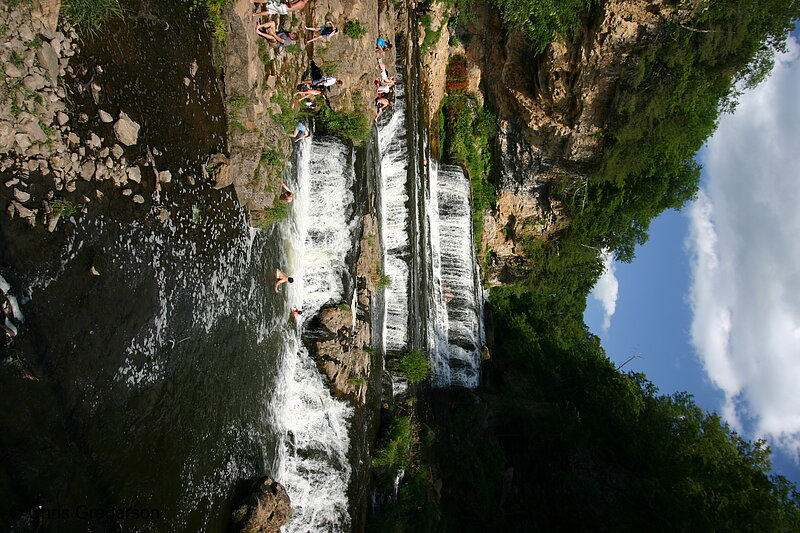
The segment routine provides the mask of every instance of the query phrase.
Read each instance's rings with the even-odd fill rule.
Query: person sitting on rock
[[[322,95],[322,91],[315,89],[309,89],[307,90],[299,91],[294,94],[293,98],[295,99],[292,104],[294,108],[298,107],[300,102],[307,99],[311,99],[316,97]]]
[[[271,15],[284,15],[301,10],[310,0],[299,0],[296,2],[289,4],[278,2],[274,0],[251,0],[255,4],[265,4],[265,9],[262,11],[254,13],[254,16]]]
[[[280,195],[280,199],[286,203],[291,203],[294,198],[294,194],[292,190],[288,188],[288,187],[285,183],[281,183],[282,191]]]
[[[295,44],[299,37],[297,33],[293,32],[284,32],[276,33],[276,23],[273,21],[268,21],[264,23],[257,25],[256,30],[257,34],[267,40],[272,48],[281,48]]]
[[[275,284],[275,292],[278,293],[280,285],[284,283],[292,283],[294,282],[293,278],[287,275],[279,269],[276,269],[275,272],[276,283]]]
[[[296,142],[311,135],[310,131],[302,122],[298,122],[296,127],[293,133],[288,136],[291,137],[295,137],[298,133],[302,133],[302,135],[293,140]]]
[[[380,96],[375,99],[375,104],[378,108],[378,112],[374,120],[376,122],[386,108],[393,105],[391,101],[390,101],[385,97]]]
[[[376,52],[383,52],[387,50],[389,50],[393,48],[392,44],[381,37],[378,37],[376,41]]]
[[[375,80],[376,92],[379,97],[384,94],[389,94],[392,90],[393,92],[393,87],[394,86],[390,85],[381,84],[381,82],[377,80]]]
[[[389,77],[385,65],[381,57],[377,59],[378,63],[378,67],[380,74],[380,80],[382,85],[391,86],[396,85],[396,80],[395,76]]]
[[[338,33],[338,29],[331,21],[325,21],[326,26],[314,27],[307,27],[304,29],[315,32],[319,30],[320,35],[314,37],[305,42],[309,43],[322,38],[329,38],[337,33]]]

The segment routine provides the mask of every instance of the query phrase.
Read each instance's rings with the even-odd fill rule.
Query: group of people
[[[256,29],[257,34],[264,39],[274,48],[284,48],[300,41],[300,33],[293,31],[279,31],[278,25],[274,20],[260,21],[261,17],[273,15],[286,15],[302,10],[311,0],[299,0],[284,3],[278,0],[252,0],[255,8],[253,16],[257,18]],[[317,97],[325,95],[324,91],[336,86],[343,86],[343,81],[325,74],[312,59],[310,66],[310,78],[300,82],[301,87],[292,97],[292,107],[297,107],[304,102],[307,107],[312,108]],[[393,105],[391,100],[397,80],[395,76],[389,76],[382,58],[377,58],[379,78],[374,81],[376,89],[375,105],[378,109],[375,119],[376,122],[385,109]],[[306,44],[322,39],[328,39],[339,33],[337,26],[330,20],[326,20],[323,26],[304,26],[305,30],[313,36],[307,39]],[[294,279],[277,268],[274,275],[274,289],[277,294],[284,283],[293,283]],[[290,137],[296,142],[311,135],[310,129],[302,122],[298,122]],[[287,204],[293,201],[296,194],[283,182],[279,200]],[[375,52],[382,53],[393,48],[392,43],[379,36],[376,40]],[[293,307],[292,316],[297,321],[301,311]]]

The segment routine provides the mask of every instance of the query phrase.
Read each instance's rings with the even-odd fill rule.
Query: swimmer
[[[292,202],[294,198],[294,192],[288,188],[285,183],[281,183],[281,185],[284,190],[281,193],[279,198],[287,204]]]
[[[338,29],[331,21],[325,21],[326,26],[314,27],[307,27],[304,29],[315,32],[319,31],[321,34],[305,42],[309,43],[322,38],[328,38],[338,33]]]
[[[378,112],[374,120],[376,122],[384,110],[389,106],[393,105],[387,98],[378,96],[375,100],[375,103],[378,108]]]
[[[302,122],[298,122],[296,127],[293,133],[287,136],[291,137],[295,137],[298,133],[302,133],[302,135],[293,140],[296,142],[311,135],[310,131]]]
[[[276,269],[275,272],[276,283],[275,284],[275,292],[278,293],[280,285],[284,283],[292,283],[294,282],[293,278],[287,275],[279,269]]]
[[[307,99],[311,99],[317,96],[322,95],[322,91],[315,89],[307,89],[309,90],[299,91],[294,94],[295,102],[294,100],[291,107],[298,107],[299,103]],[[307,105],[311,103],[312,102],[307,102]]]

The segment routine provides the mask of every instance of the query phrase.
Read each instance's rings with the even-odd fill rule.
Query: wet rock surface
[[[287,523],[291,515],[291,501],[283,485],[268,477],[264,477],[257,482],[254,488],[243,504],[233,512],[233,518],[234,526],[236,531],[252,533],[279,533],[283,525]]]

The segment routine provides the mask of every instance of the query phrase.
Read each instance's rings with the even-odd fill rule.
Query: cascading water
[[[389,111],[391,115],[378,129],[378,142],[380,157],[380,174],[379,179],[381,223],[381,233],[385,273],[391,280],[391,284],[385,289],[384,348],[388,351],[405,350],[409,344],[408,326],[409,316],[409,261],[411,253],[409,235],[409,196],[407,191],[408,169],[408,144],[406,136],[404,88],[402,84],[402,77],[398,71],[398,83],[395,87],[395,104]]]
[[[427,197],[426,220],[429,226],[431,257],[430,266],[432,285],[428,311],[428,349],[433,368],[432,383],[438,387],[455,386],[473,388],[478,386],[480,373],[480,352],[482,329],[482,298],[474,253],[470,197],[470,182],[459,167],[431,162],[429,170],[429,193]]]
[[[346,531],[350,523],[347,493],[352,469],[348,461],[350,419],[354,411],[348,403],[333,398],[325,381],[301,341],[302,324],[298,324],[285,343],[274,406],[275,426],[280,429],[276,475],[286,487],[292,501],[293,517],[285,527],[286,532],[327,531]],[[286,244],[286,272],[295,279],[295,283],[283,285],[288,289],[287,317],[291,308],[301,309],[300,322],[313,315],[325,304],[339,302],[345,297],[343,280],[346,275],[345,257],[353,245],[354,235],[359,219],[353,216],[353,151],[334,138],[315,138],[301,141],[298,152],[296,195],[291,218],[283,227],[288,240]]]

